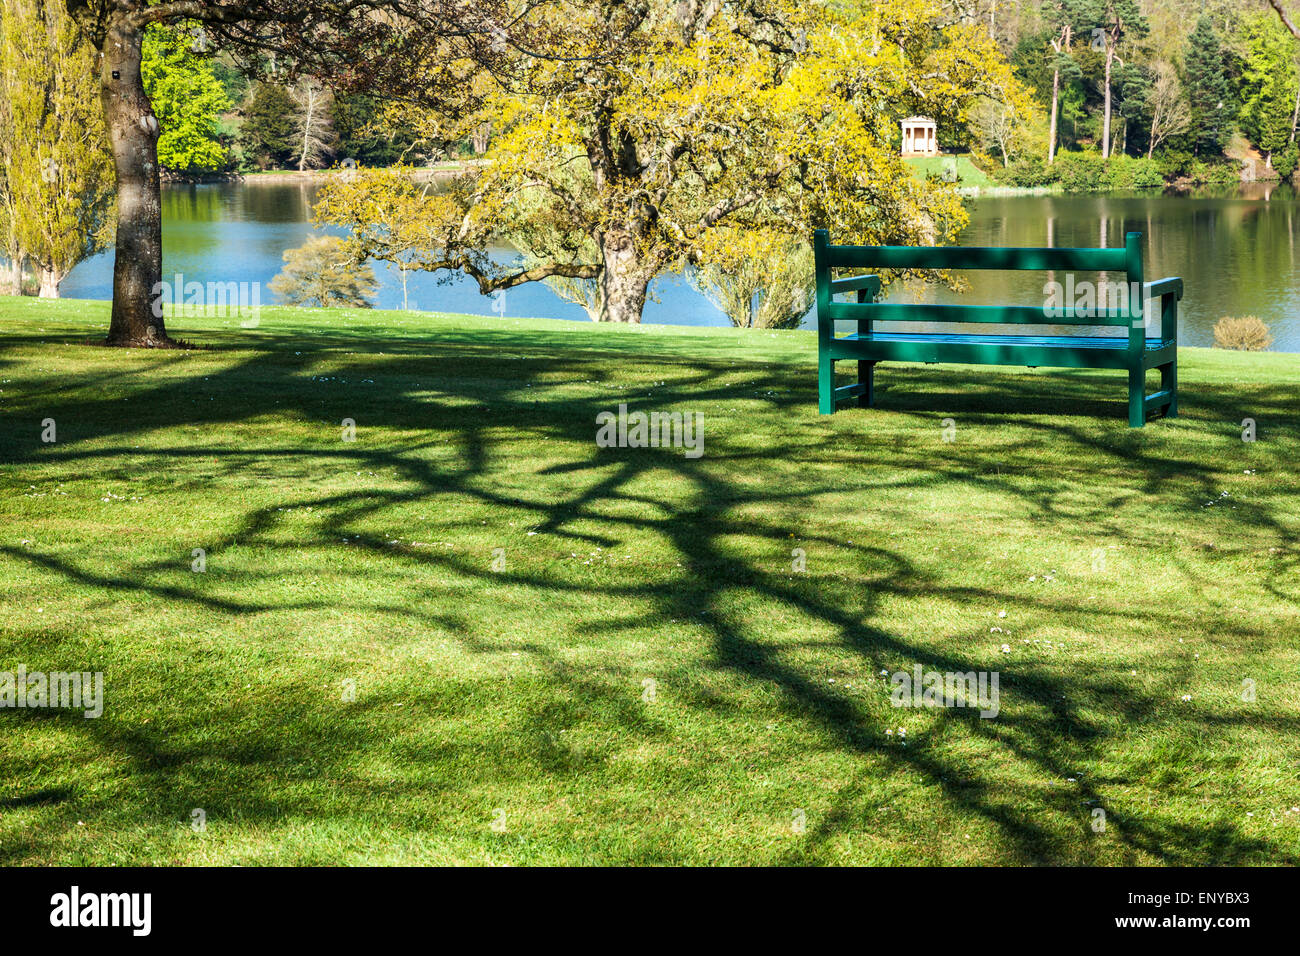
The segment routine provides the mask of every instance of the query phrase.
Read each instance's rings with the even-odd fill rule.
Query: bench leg
[[[858,398],[859,407],[874,407],[874,367],[876,363],[872,361],[858,360],[858,383],[863,386],[863,392]]]
[[[819,401],[819,414],[826,415],[832,414],[835,410],[834,392],[835,388],[835,378],[834,359],[824,352],[819,355],[819,374],[818,379]]]
[[[1169,392],[1170,400],[1165,412],[1166,417],[1177,417],[1177,366],[1176,361],[1160,367],[1161,379],[1161,389]]]
[[[1135,369],[1129,369],[1129,426],[1139,428],[1144,426],[1146,421],[1145,404],[1145,369],[1140,367]]]

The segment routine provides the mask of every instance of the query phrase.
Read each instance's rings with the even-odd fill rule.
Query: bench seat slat
[[[838,342],[852,341],[859,342],[925,342],[951,344],[1035,345],[1047,347],[1127,349],[1129,342],[1127,336],[1059,336],[978,334],[958,333],[917,333],[882,331],[878,330],[866,336],[854,334],[836,337],[833,341]],[[1156,337],[1147,337],[1147,348],[1159,348],[1165,341]]]
[[[844,302],[831,302],[826,308],[827,317],[832,320],[870,319],[876,321],[965,322],[1003,324],[1074,325],[1101,326],[1127,326],[1132,320],[1123,310],[1099,309],[1080,314],[1073,308],[1061,309],[1062,315],[1046,315],[1042,307],[1026,306],[991,306],[979,305],[887,303],[863,304]]]
[[[833,358],[874,362],[887,361],[1079,368],[1129,369],[1133,361],[1127,338],[1101,337],[878,333],[866,336],[846,336],[833,339],[826,349]],[[1142,358],[1144,367],[1155,367],[1173,359],[1175,344],[1147,338]]]
[[[960,247],[848,246],[827,245],[826,249],[827,263],[831,268],[994,270],[1027,270],[1124,271],[1126,266],[1126,248],[1066,248],[1044,247],[1030,248]]]

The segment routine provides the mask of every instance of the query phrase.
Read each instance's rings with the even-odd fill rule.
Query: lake
[[[1146,279],[1182,275],[1188,291],[1180,307],[1180,342],[1194,346],[1212,345],[1212,325],[1223,315],[1257,315],[1271,326],[1275,350],[1300,352],[1300,291],[1295,276],[1300,256],[1300,200],[1292,187],[1254,185],[1240,189],[1180,196],[1156,194],[985,197],[971,201],[971,222],[958,240],[964,246],[1121,246],[1127,231],[1143,232]],[[166,186],[163,197],[164,273],[168,282],[178,272],[188,281],[261,282],[266,305],[271,298],[264,285],[281,269],[283,250],[301,245],[313,228],[309,220],[316,187],[305,183],[258,183]],[[1043,273],[970,272],[970,288],[959,296],[943,288],[927,287],[918,296],[937,302],[1042,305],[1044,298]],[[643,317],[648,324],[727,325],[726,316],[679,275],[657,279]],[[415,310],[494,314],[494,300],[479,295],[476,284],[462,276],[441,284],[433,274],[410,273],[406,301]],[[512,288],[495,308],[517,316],[539,316],[588,321],[583,309],[558,297],[542,283]],[[111,298],[111,253],[80,264],[61,286],[65,297],[103,299]],[[380,287],[375,304],[382,309],[403,308],[403,297],[397,269],[376,265]],[[919,292],[900,288],[894,295],[897,301],[915,300]]]

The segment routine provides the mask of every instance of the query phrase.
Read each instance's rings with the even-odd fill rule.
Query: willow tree
[[[157,148],[159,125],[143,83],[141,69],[143,39],[147,30],[153,26],[187,24],[203,33],[207,49],[275,53],[282,63],[333,76],[342,83],[366,74],[370,67],[400,53],[406,36],[438,37],[446,35],[485,36],[484,13],[504,4],[502,0],[143,0],[66,0],[67,9],[79,20],[99,50],[100,100],[115,167],[118,203],[112,313],[107,343],[120,346],[167,347],[173,344],[153,300],[162,276],[161,201]]]
[[[713,249],[705,253],[703,264],[689,272],[691,284],[726,315],[733,326],[747,328],[792,329],[797,327],[813,305],[815,293],[814,260],[811,246],[801,238],[761,230],[719,229],[712,231]]]
[[[14,133],[12,103],[9,93],[10,85],[9,74],[0,69],[0,254],[7,262],[7,277],[4,285],[11,294],[20,295],[23,289],[25,254],[18,239],[18,221],[9,179],[18,140]],[[0,7],[0,33],[4,26],[4,9]]]
[[[57,297],[61,281],[76,264],[102,250],[111,235],[112,177],[92,74],[94,55],[61,5],[40,0],[0,0],[0,119],[4,173],[5,238],[9,259],[19,266],[12,281],[21,285],[21,263],[25,257],[34,268],[41,297]]]
[[[920,0],[899,0],[853,15],[792,0],[655,0],[634,4],[556,0],[525,21],[501,29],[499,43],[520,53],[472,124],[490,123],[496,133],[481,165],[442,192],[418,185],[399,170],[369,171],[326,188],[316,212],[321,221],[348,227],[356,256],[468,274],[486,295],[535,280],[580,280],[591,284],[593,318],[638,323],[654,276],[703,262],[713,231],[739,226],[806,238],[814,226],[830,226],[840,242],[926,244],[951,236],[966,220],[955,191],[917,180],[898,154],[898,116],[919,111],[936,117],[941,129],[961,127],[978,95],[1023,99],[1025,94],[982,27],[946,26],[937,5]],[[404,69],[389,79],[418,100],[418,70]],[[500,263],[488,251],[504,240],[522,253],[517,262]],[[545,36],[549,56],[530,56],[532,30]]]
[[[0,255],[6,260],[7,274],[3,287],[11,294],[20,295],[23,291],[25,253],[18,240],[17,227],[17,219],[7,181],[0,172]],[[0,136],[3,136],[4,122],[0,115]],[[0,151],[4,148],[0,142]]]

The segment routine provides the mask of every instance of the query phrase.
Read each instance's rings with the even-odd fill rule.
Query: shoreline
[[[1236,198],[1267,201],[1273,192],[1291,185],[1286,180],[1262,179],[1232,184],[1195,184],[1185,178],[1142,189],[1068,191],[1060,183],[1038,186],[1011,186],[992,184],[956,183],[956,192],[964,199],[1048,196],[1069,196],[1102,195],[1130,196],[1136,194],[1163,195],[1195,198],[1195,194],[1204,192],[1217,198]],[[270,185],[317,185],[338,179],[350,172],[348,168],[338,166],[329,169],[311,170],[270,170],[245,173],[223,173],[164,178],[163,186],[205,185],[227,183],[255,186]],[[481,161],[463,160],[412,169],[411,174],[415,183],[451,179],[481,165]]]
[[[226,183],[237,183],[243,185],[269,185],[318,184],[335,180],[347,175],[350,170],[344,167],[335,167],[330,169],[310,170],[270,170],[245,173],[217,173],[194,176],[179,176],[164,178],[163,186],[204,185]],[[457,162],[428,167],[417,167],[412,170],[413,181],[421,182],[452,178],[474,168],[475,162]]]
[[[970,199],[1004,197],[1062,196],[1066,197],[1109,196],[1124,198],[1140,196],[1183,198],[1228,198],[1252,201],[1269,201],[1275,191],[1291,189],[1300,196],[1300,188],[1279,180],[1258,180],[1236,184],[1189,184],[1185,182],[1166,183],[1161,186],[1141,188],[1069,191],[1058,184],[1033,187],[995,186],[957,186],[959,196]]]

